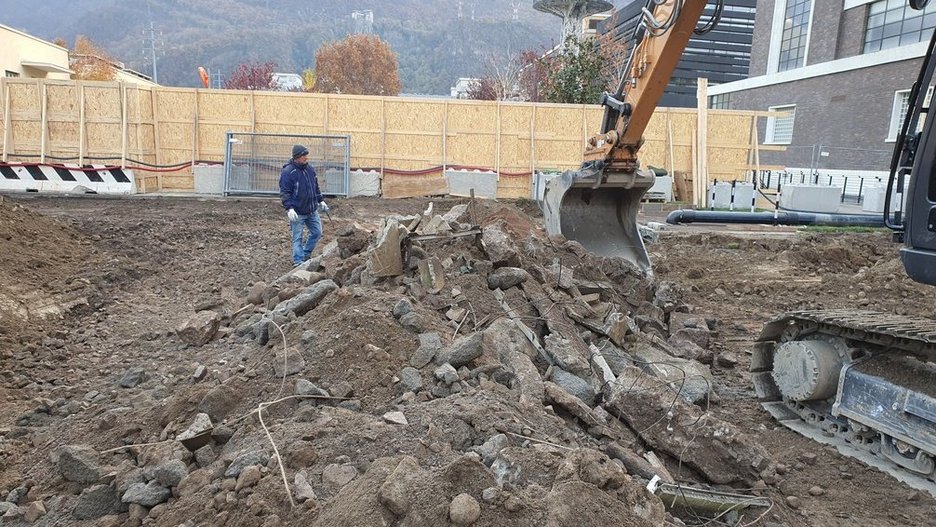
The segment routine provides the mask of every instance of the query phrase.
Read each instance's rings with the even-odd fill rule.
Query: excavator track
[[[832,310],[793,312],[781,316],[766,325],[754,347],[751,369],[755,391],[763,407],[783,425],[817,442],[833,446],[841,453],[887,473],[911,487],[936,496],[936,321],[867,311]]]

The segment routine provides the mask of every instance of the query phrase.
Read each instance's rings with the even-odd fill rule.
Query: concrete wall
[[[69,66],[68,50],[64,48],[0,24],[0,76],[7,76],[7,72],[12,72],[23,78],[37,78],[61,80],[66,80],[70,78],[69,73],[48,73],[37,68],[21,66],[23,61],[48,63],[67,70]]]

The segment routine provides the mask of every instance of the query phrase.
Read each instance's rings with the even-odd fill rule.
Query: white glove
[[[292,208],[288,210],[287,215],[288,218],[291,223],[297,222],[299,218],[299,216],[294,209],[293,210]]]
[[[319,203],[319,208],[321,212],[328,213],[330,209],[328,205],[323,201]]]

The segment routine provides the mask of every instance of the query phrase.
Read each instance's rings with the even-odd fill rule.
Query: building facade
[[[906,0],[758,0],[749,79],[709,88],[711,107],[750,110],[781,110],[785,115],[760,120],[760,141],[765,144],[785,147],[785,151],[766,151],[761,153],[761,163],[785,166],[792,170],[826,173],[833,171],[879,174],[887,171],[897,134],[907,110],[908,93],[917,76],[936,22],[936,3],[932,3],[923,11],[912,10]]]
[[[658,105],[669,107],[697,107],[697,79],[702,76],[708,79],[710,86],[736,81],[747,78],[751,65],[752,43],[755,31],[755,8],[759,8],[764,0],[725,0],[722,16],[717,26],[711,32],[700,35],[694,33]],[[634,31],[641,17],[641,10],[647,3],[643,0],[633,0],[628,4],[622,7],[609,19],[601,24],[601,32],[610,34],[614,40],[628,43],[629,47],[633,45]],[[700,27],[714,15],[714,4],[706,5]]]
[[[72,72],[69,68],[69,53],[67,49],[4,25],[0,25],[0,74],[6,77],[35,78],[58,80],[68,80]]]

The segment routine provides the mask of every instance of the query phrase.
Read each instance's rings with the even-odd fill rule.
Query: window
[[[710,97],[710,109],[730,109],[730,93],[725,93],[727,94],[714,95]]]
[[[5,70],[5,76],[8,77],[13,78],[18,77],[21,75],[17,72],[12,71],[8,70]]]
[[[909,98],[910,90],[900,90],[895,93],[894,101],[888,136],[886,140],[890,142],[895,141],[902,128],[909,109]],[[933,95],[934,89],[931,85],[927,91],[923,105],[925,108],[929,106]],[[926,118],[927,113],[921,113],[917,127],[917,132],[921,131]]]
[[[936,25],[936,4],[931,4],[921,11],[912,9],[905,0],[879,0],[869,6],[864,48],[864,53],[870,53],[882,50],[929,40]]]
[[[775,117],[768,117],[765,143],[770,144],[790,144],[792,140],[796,105],[786,105],[784,106],[776,106],[768,108],[771,111],[783,112],[787,115]]]
[[[786,7],[783,22],[783,29],[780,44],[780,50],[778,68],[780,72],[801,67],[805,64],[811,14],[812,0],[786,0]]]

